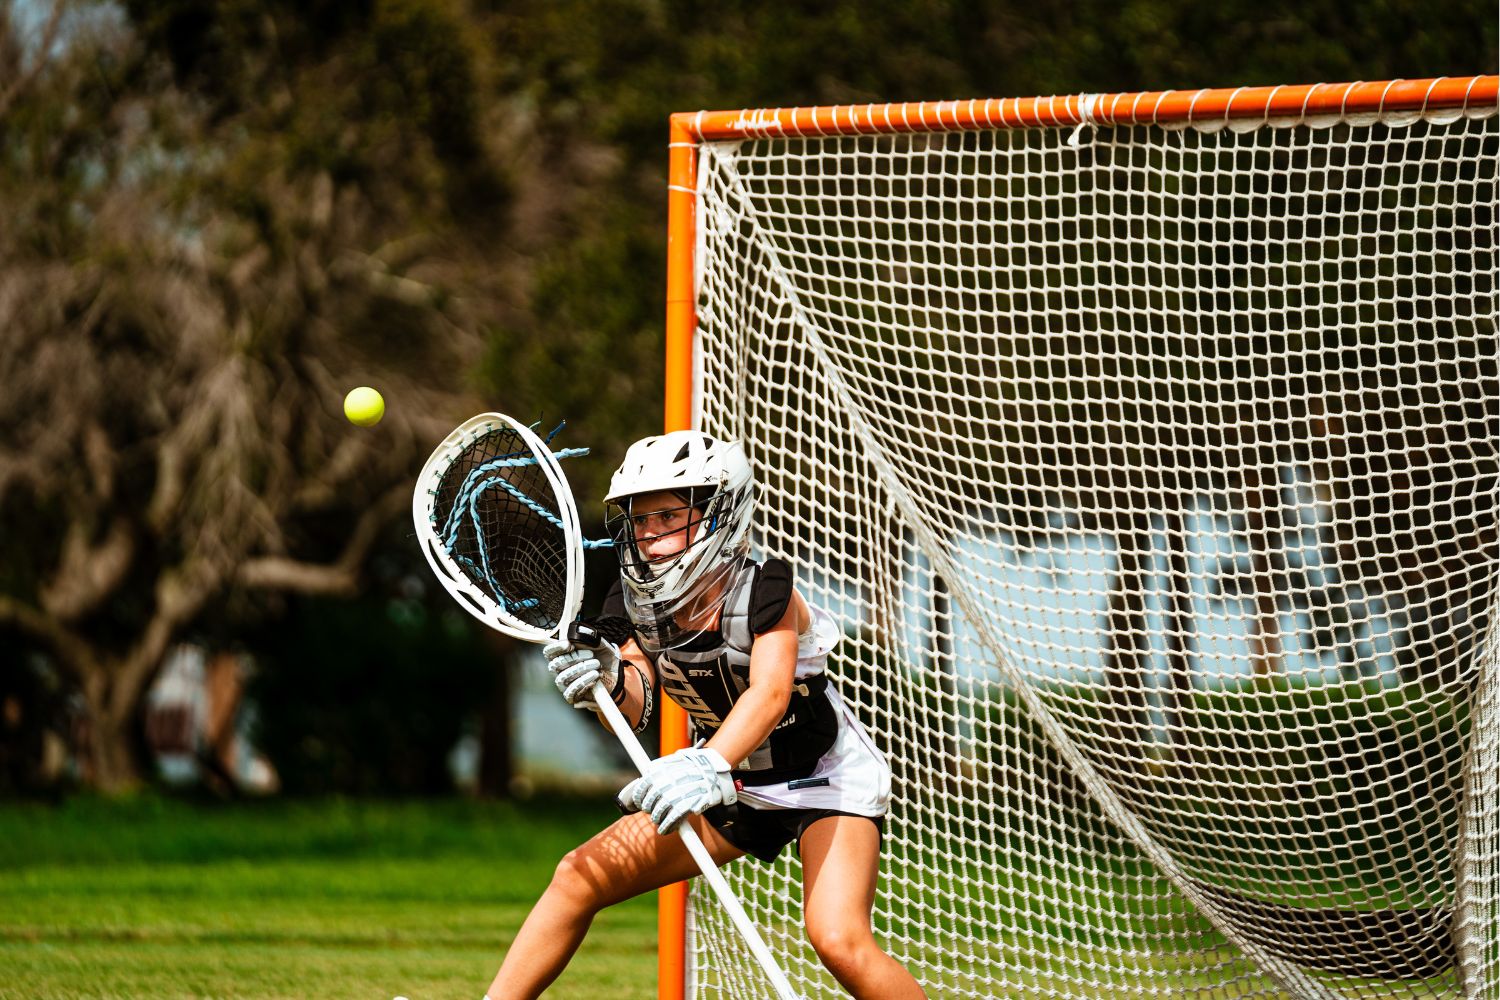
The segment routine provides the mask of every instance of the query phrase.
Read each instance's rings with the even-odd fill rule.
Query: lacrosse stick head
[[[583,543],[575,502],[559,462],[545,442],[527,426],[504,414],[484,413],[467,420],[446,437],[424,464],[413,493],[413,520],[424,556],[446,590],[471,614],[498,631],[529,642],[546,642],[558,637],[579,614],[583,585]]]

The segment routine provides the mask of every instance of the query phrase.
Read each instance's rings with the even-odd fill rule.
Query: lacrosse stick
[[[577,621],[583,594],[584,547],[607,547],[609,542],[586,542],[582,536],[576,506],[558,459],[587,454],[586,448],[555,452],[530,428],[503,414],[488,413],[475,416],[451,432],[426,461],[414,489],[413,517],[421,548],[440,583],[466,610],[491,628],[524,641],[545,644],[566,634],[577,645],[598,646],[601,629]],[[676,831],[782,1000],[796,1000],[796,994],[692,826],[683,822]],[[591,691],[596,706],[638,770],[643,773],[651,761],[602,684]]]

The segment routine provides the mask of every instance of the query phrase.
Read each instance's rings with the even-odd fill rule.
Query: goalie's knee
[[[557,865],[547,890],[547,895],[579,912],[593,914],[613,903],[607,882],[579,851],[575,850],[564,856]]]
[[[809,923],[808,929],[810,941],[823,964],[842,981],[856,977],[860,970],[868,965],[881,954],[871,935],[863,928],[840,925],[823,926]]]

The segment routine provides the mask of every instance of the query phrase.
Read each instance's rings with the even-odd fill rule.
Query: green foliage
[[[433,615],[416,603],[400,602],[306,600],[298,603],[284,624],[262,645],[249,692],[259,711],[253,741],[274,762],[285,789],[291,793],[434,794],[452,790],[446,758],[475,711],[489,700],[499,672],[505,668],[454,609]]]
[[[165,59],[175,83],[206,109],[212,121],[239,137],[215,193],[269,226],[278,214],[264,200],[275,195],[263,182],[279,174],[297,177],[326,173],[338,189],[353,188],[369,198],[389,233],[411,223],[443,229],[457,220],[473,228],[469,238],[482,242],[502,212],[508,195],[502,169],[484,139],[482,55],[469,41],[470,22],[460,5],[426,0],[385,0],[363,3],[213,3],[196,0],[126,3],[145,51]]]
[[[592,448],[591,456],[567,462],[566,471],[586,525],[602,522],[602,496],[626,442],[660,430],[659,401],[663,393],[661,318],[647,308],[651,293],[636,286],[643,260],[654,260],[665,254],[665,234],[641,223],[646,213],[633,205],[618,205],[584,236],[563,246],[536,269],[533,312],[548,326],[544,333],[527,323],[491,330],[478,377],[493,390],[499,409],[551,427],[564,418],[571,424],[558,443]]]

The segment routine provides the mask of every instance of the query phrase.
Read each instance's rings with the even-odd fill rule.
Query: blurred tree
[[[50,65],[8,90],[9,110],[0,122],[0,189],[10,217],[0,236],[0,368],[9,390],[0,401],[0,540],[0,625],[45,650],[81,695],[89,737],[84,777],[104,789],[128,788],[143,774],[137,734],[140,701],[172,641],[229,594],[260,589],[348,596],[381,529],[405,512],[412,474],[431,444],[477,404],[464,376],[504,298],[487,265],[504,218],[505,185],[471,99],[479,61],[464,40],[463,24],[441,3],[386,4],[363,10],[325,3],[293,16],[290,5],[168,3],[126,7],[142,24],[136,35],[111,7],[87,7],[69,18]],[[379,385],[389,401],[388,416],[374,431],[357,431],[341,421],[340,397],[355,384]],[[14,21],[7,19],[0,51],[23,51]]]
[[[0,309],[0,525],[0,628],[45,651],[81,694],[95,736],[91,774],[102,787],[128,786],[141,770],[131,735],[139,699],[173,637],[235,596],[269,590],[348,595],[383,525],[399,518],[415,463],[456,420],[485,405],[528,416],[569,418],[602,460],[568,469],[594,531],[605,479],[625,442],[659,428],[667,113],[680,109],[1248,84],[1473,73],[1495,66],[1495,23],[1459,0],[1387,3],[1352,11],[1342,0],[1316,0],[1273,16],[1247,0],[1211,5],[1165,0],[1039,6],[1014,0],[696,5],[676,0],[127,0],[42,9],[0,0]],[[352,432],[336,412],[343,390],[364,382],[386,391],[390,413],[376,431]]]
[[[266,639],[249,691],[258,709],[251,737],[272,761],[287,793],[440,794],[454,790],[448,757],[464,730],[475,702],[487,698],[497,675],[483,646],[499,636],[470,628],[465,614],[450,602],[433,614],[419,600],[372,597],[335,601],[319,598],[295,599],[282,627]]]

